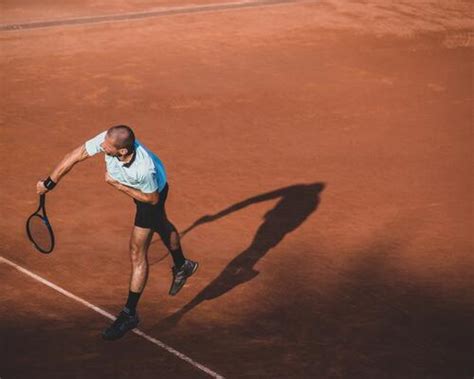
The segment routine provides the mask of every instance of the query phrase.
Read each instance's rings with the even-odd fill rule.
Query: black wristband
[[[56,183],[50,178],[52,177],[48,177],[43,183],[46,188],[46,189],[51,190],[56,186]]]

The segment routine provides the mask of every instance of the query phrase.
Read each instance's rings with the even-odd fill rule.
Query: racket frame
[[[48,254],[52,252],[54,248],[55,244],[55,239],[53,231],[46,213],[45,204],[46,198],[45,200],[46,195],[41,193],[40,198],[40,202],[37,210],[27,219],[26,226],[26,232],[30,241],[31,241],[37,250],[44,254]],[[29,225],[30,221],[33,217],[39,217],[48,229],[49,234],[51,238],[51,244],[50,249],[46,250],[41,247],[37,244],[33,238],[29,229]]]

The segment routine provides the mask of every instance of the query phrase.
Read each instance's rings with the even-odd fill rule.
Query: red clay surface
[[[36,207],[35,182],[46,175],[65,153],[115,123],[133,125],[139,138],[163,159],[169,176],[168,214],[182,232],[206,215],[210,215],[183,236],[184,252],[202,265],[177,298],[167,296],[171,263],[159,241],[152,245],[150,278],[140,304],[141,329],[228,378],[460,378],[473,376],[473,342],[472,139],[472,9],[467,1],[437,2],[338,1],[332,0],[218,12],[181,15],[127,22],[0,33],[1,51],[1,255],[114,314],[120,309],[127,293],[129,266],[127,244],[134,215],[133,202],[104,183],[102,157],[80,163],[48,197],[48,212],[57,236],[57,247],[49,257],[35,252],[25,238],[24,221]],[[132,333],[116,343],[103,343],[98,334],[110,321],[6,265],[0,264],[3,287],[0,305],[0,377],[179,378],[207,377],[202,373]],[[26,1],[19,11],[3,12],[2,24],[44,17]],[[100,13],[133,11],[133,6],[106,2],[89,2]],[[78,1],[54,11],[56,17],[82,16]],[[135,3],[137,11],[146,9],[149,3]]]

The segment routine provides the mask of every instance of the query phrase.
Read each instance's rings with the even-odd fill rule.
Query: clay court
[[[350,1],[334,0],[312,1],[63,1],[4,0],[0,12],[1,84],[1,185],[0,272],[2,285],[0,305],[0,378],[471,378],[474,374],[474,277],[472,193],[473,9],[469,1]],[[127,294],[130,269],[128,243],[134,215],[134,202],[105,183],[103,156],[80,163],[47,197],[48,214],[57,238],[55,251],[47,256],[36,251],[26,237],[25,220],[37,207],[36,181],[45,178],[65,154],[114,124],[130,124],[141,142],[160,156],[166,167],[170,189],[166,208],[182,234],[182,246],[187,256],[200,262],[200,268],[176,297],[168,296],[172,261],[157,235],[149,251],[150,275],[139,306],[140,330],[112,343],[99,335],[122,306]]]

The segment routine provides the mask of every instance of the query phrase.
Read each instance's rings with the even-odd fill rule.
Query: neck
[[[132,160],[133,156],[133,153],[129,154],[125,156],[118,157],[118,158],[121,162],[128,163]]]

